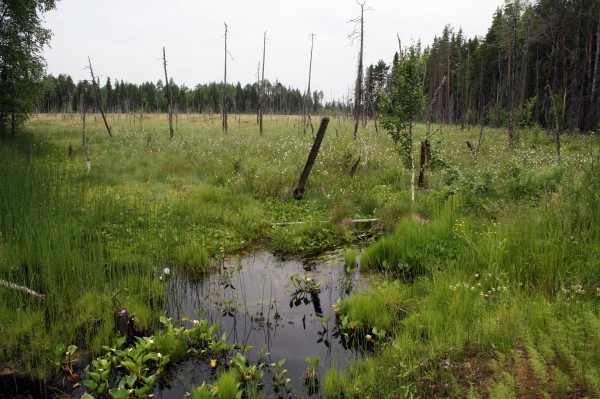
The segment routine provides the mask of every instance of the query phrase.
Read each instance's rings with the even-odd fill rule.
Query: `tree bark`
[[[0,279],[0,285],[9,289],[15,290],[45,301],[46,299],[46,295],[41,294],[37,292],[26,287],[15,284],[5,280]]]
[[[304,134],[306,134],[307,126],[310,125],[311,130],[311,134],[314,138],[314,125],[313,127],[310,111],[311,82],[312,68],[312,62],[313,54],[314,38],[315,34],[313,32],[311,35],[311,47],[310,56],[309,69],[308,82],[306,98],[305,100],[306,114],[305,113],[306,120],[304,124]]]
[[[360,27],[359,35],[360,39],[360,47],[359,51],[357,73],[355,85],[354,117],[354,139],[358,139],[358,128],[361,115],[363,88],[363,61],[364,39],[364,14],[366,2],[361,3],[357,1],[357,2],[361,8],[361,15],[357,21]]]
[[[429,141],[430,139],[431,119],[433,112],[433,108],[438,97],[439,93],[443,87],[445,82],[447,78],[448,77],[444,76],[440,84],[434,93],[434,94],[430,102],[428,112],[426,124],[426,140]]]
[[[97,83],[94,75],[92,66],[91,61],[91,60],[88,56],[89,68],[92,79],[92,84],[94,91],[96,100],[96,104],[101,113],[105,126],[110,137],[112,137],[112,134],[111,129],[108,123],[101,103],[101,98],[100,100],[98,85],[99,87],[99,82]]]
[[[264,32],[263,47],[262,73],[261,78],[260,88],[259,103],[259,114],[258,112],[259,120],[259,130],[261,136],[263,133],[263,123],[264,103],[264,99],[265,95],[264,90],[264,77],[265,67],[266,45],[266,31]]]
[[[305,186],[317,156],[326,130],[329,122],[329,118],[325,116],[322,120],[305,166],[301,175],[299,181],[297,188],[293,192],[294,198],[298,200],[301,199],[305,190]]]
[[[420,170],[418,182],[418,187],[422,188],[424,186],[425,172],[425,168],[427,156],[427,141],[423,141],[422,143],[421,141],[420,163]]]
[[[168,94],[168,114],[169,130],[170,138],[173,139],[174,135],[173,123],[172,122],[173,115],[172,93],[172,89],[170,83],[168,79],[167,71],[167,67],[165,47],[163,47],[163,61],[165,77],[165,82]]]
[[[596,47],[595,54],[594,69],[592,83],[590,105],[590,120],[591,118],[590,128],[597,131],[599,128],[598,123],[599,125],[598,117],[599,97],[598,88],[600,81],[600,15],[599,17],[596,36]]]
[[[509,43],[508,71],[509,95],[509,127],[508,125],[509,133],[509,148],[514,148],[516,141],[515,125],[514,121],[515,95],[514,62],[516,54],[516,17],[512,29],[512,37]]]
[[[226,134],[228,129],[227,118],[228,117],[227,112],[227,59],[228,55],[227,48],[227,34],[228,28],[226,23],[224,23],[225,28],[224,51],[224,77],[222,93],[222,129],[224,134]]]
[[[556,141],[557,159],[560,164],[561,158],[561,149],[560,132],[559,128],[558,117],[554,96],[551,89],[548,84],[546,87],[548,91],[550,98],[554,115],[555,122],[554,125],[555,143]]]

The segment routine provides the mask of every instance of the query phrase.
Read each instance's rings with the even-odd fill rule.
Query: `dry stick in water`
[[[26,287],[22,286],[0,279],[0,286],[4,286],[4,287],[18,291],[32,296],[42,300],[45,301],[46,299],[46,295],[41,294]]]

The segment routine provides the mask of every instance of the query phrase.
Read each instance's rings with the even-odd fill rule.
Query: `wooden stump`
[[[126,308],[122,308],[115,311],[115,326],[118,331],[122,336],[126,336],[128,341],[134,338],[134,323],[135,313],[130,315],[129,316],[128,312]]]

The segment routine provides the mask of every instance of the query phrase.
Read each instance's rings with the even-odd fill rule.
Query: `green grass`
[[[136,324],[143,330],[152,329],[161,313],[165,285],[158,277],[165,266],[189,273],[205,272],[223,256],[258,245],[284,255],[308,256],[344,245],[369,244],[360,257],[360,269],[374,278],[373,289],[350,297],[339,305],[343,315],[366,328],[386,329],[387,337],[378,342],[376,353],[350,366],[347,372],[333,370],[325,376],[324,394],[332,397],[600,397],[600,260],[600,173],[600,147],[597,136],[565,135],[561,164],[557,165],[552,136],[525,132],[516,150],[507,150],[507,133],[489,128],[477,161],[463,142],[477,140],[478,128],[463,132],[447,126],[432,139],[434,153],[442,162],[427,172],[425,188],[418,190],[415,205],[409,199],[409,177],[387,135],[361,130],[358,142],[352,139],[350,120],[332,119],[301,202],[290,198],[313,140],[299,130],[298,118],[281,116],[267,119],[262,137],[250,115],[230,122],[229,134],[221,134],[219,120],[196,115],[181,115],[174,139],[169,141],[165,116],[145,115],[141,124],[125,116],[109,116],[115,136],[110,140],[99,120],[89,117],[92,171],[86,174],[79,116],[35,116],[20,135],[0,143],[0,278],[47,295],[46,302],[0,286],[0,359],[44,376],[52,368],[49,360],[57,343],[72,344],[95,351],[113,341],[113,311],[120,306],[137,313]],[[380,218],[374,227],[352,226],[346,219]],[[362,162],[351,179],[347,172],[359,155]],[[424,137],[424,127],[416,126],[416,139]],[[352,264],[356,254],[349,250],[345,261]],[[306,222],[298,225],[273,225],[285,222]],[[71,144],[75,151],[69,159],[67,148]]]

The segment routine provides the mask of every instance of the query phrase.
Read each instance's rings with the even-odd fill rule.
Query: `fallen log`
[[[299,221],[295,221],[297,222],[287,222],[271,223],[272,226],[280,226],[295,225],[299,225],[308,223],[310,222]],[[374,218],[370,219],[352,219],[351,222],[356,223],[373,223],[378,221],[378,219],[377,218]],[[327,222],[321,221],[319,222],[321,223],[325,223]]]
[[[37,292],[26,287],[22,286],[0,279],[0,286],[3,286],[7,288],[11,289],[30,295],[43,301],[47,300],[46,299],[46,295],[41,294]]]

